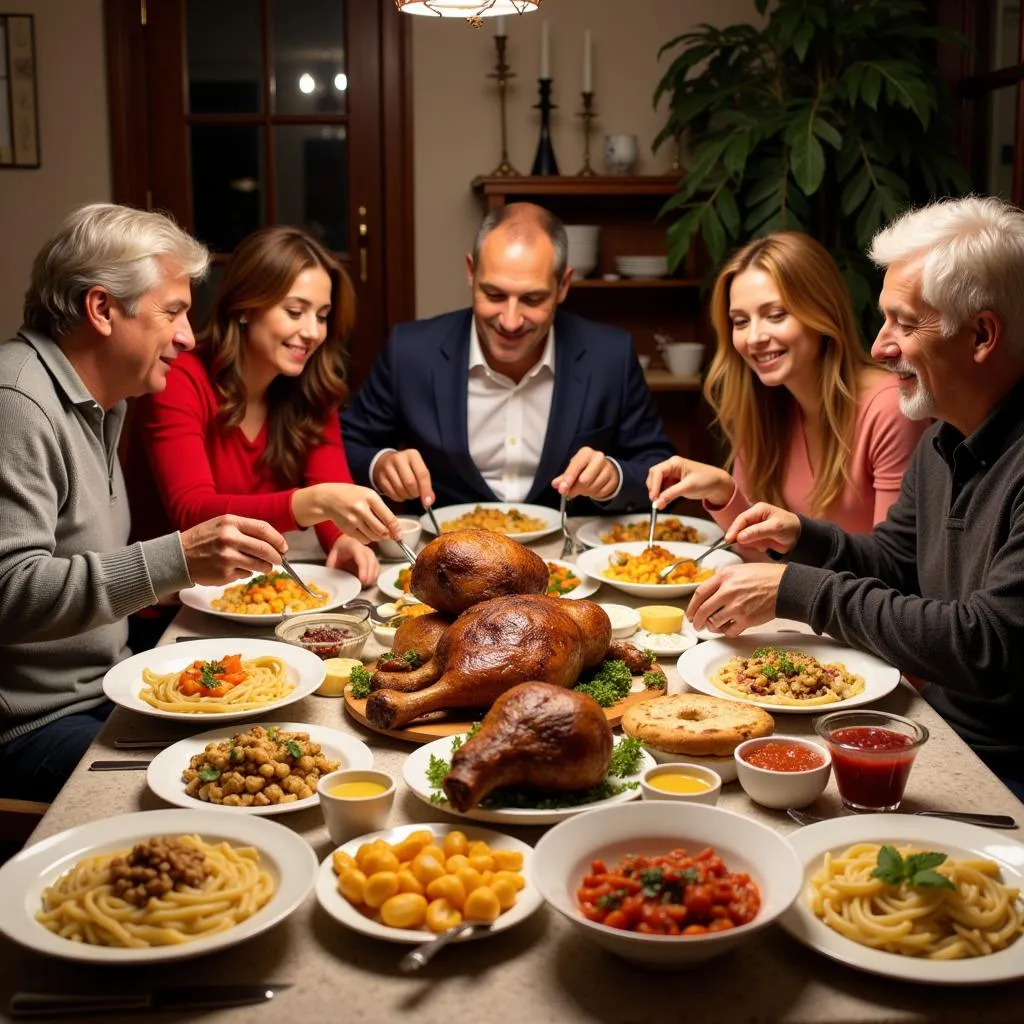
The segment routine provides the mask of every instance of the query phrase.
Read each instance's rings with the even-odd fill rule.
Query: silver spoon
[[[463,935],[479,929],[490,929],[492,925],[484,923],[463,921],[421,944],[403,957],[399,963],[399,969],[404,973],[408,973],[418,970],[426,964],[446,945],[451,941]]]
[[[727,542],[724,537],[692,559],[688,558],[684,558],[670,564],[658,572],[659,581],[663,581],[667,579],[676,568],[681,564],[692,561],[694,565],[698,565],[709,555],[715,551],[727,546]]]
[[[979,813],[966,811],[919,810],[900,812],[923,816],[954,820],[985,827],[1001,829],[1012,829],[1018,827],[1015,819],[1008,815]],[[827,820],[825,816],[817,815],[790,807],[786,812],[790,818],[799,824],[804,825],[812,824]]]

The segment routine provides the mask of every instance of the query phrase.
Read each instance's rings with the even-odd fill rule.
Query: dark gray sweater
[[[92,707],[103,701],[102,680],[107,670],[128,654],[126,616],[164,595],[191,585],[178,533],[128,546],[129,518],[124,482],[117,457],[117,444],[125,412],[124,403],[105,413],[90,395],[57,343],[25,328],[16,338],[0,345],[0,685],[0,744],[63,716]]]
[[[1022,380],[968,439],[948,423],[937,424],[924,435],[905,474],[899,499],[890,509],[887,520],[866,535],[849,535],[831,524],[803,519],[800,538],[779,586],[777,615],[799,619],[860,649],[870,651],[909,674],[929,681],[923,695],[997,774],[1024,781],[1024,388]]]

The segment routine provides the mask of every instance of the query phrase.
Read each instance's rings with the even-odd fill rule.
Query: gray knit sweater
[[[101,704],[103,675],[126,655],[127,615],[191,583],[177,533],[128,546],[129,510],[116,448],[126,410],[122,403],[106,413],[93,399],[56,342],[24,328],[14,339],[0,345],[0,686],[0,744],[61,717]]]

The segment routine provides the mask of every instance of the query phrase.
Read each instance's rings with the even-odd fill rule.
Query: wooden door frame
[[[350,373],[353,388],[365,378],[390,329],[398,323],[415,318],[415,298],[412,91],[412,51],[409,19],[395,10],[393,0],[376,0],[380,22],[380,45],[377,52],[352,55],[380,75],[379,129],[380,133],[381,209],[371,210],[368,224],[371,250],[375,238],[384,242],[370,253],[381,283],[384,331],[351,354]],[[161,161],[153,159],[147,97],[147,77],[162,74],[160,67],[147,66],[142,12],[146,11],[146,0],[104,0],[104,14],[113,193],[114,202],[150,209],[152,174],[161,174]],[[161,187],[179,190],[185,184],[166,180]],[[374,0],[351,0],[366,6]],[[357,252],[354,236],[349,251]],[[180,110],[185,105],[184,82]],[[151,6],[162,0],[147,0]]]

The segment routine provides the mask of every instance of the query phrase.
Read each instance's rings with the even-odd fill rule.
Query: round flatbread
[[[760,708],[702,694],[687,693],[661,696],[633,705],[626,711],[621,722],[624,733],[656,748],[671,753],[699,756],[730,756],[738,744],[748,739],[770,735],[775,730],[772,715]]]

